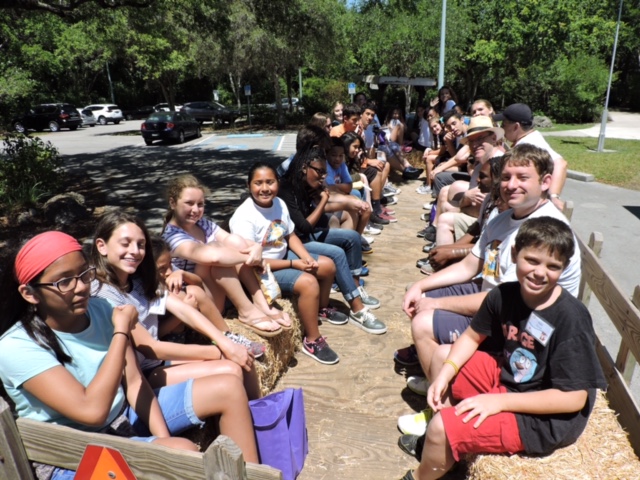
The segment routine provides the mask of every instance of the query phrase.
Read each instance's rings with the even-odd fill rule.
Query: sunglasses
[[[327,176],[328,172],[327,170],[322,168],[316,167],[310,164],[309,163],[308,167],[315,171],[318,175],[318,176],[322,177]]]

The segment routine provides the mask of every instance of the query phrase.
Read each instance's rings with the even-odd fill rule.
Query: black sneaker
[[[402,451],[412,456],[420,461],[421,459],[425,439],[425,435],[419,436],[417,435],[405,434],[400,437],[398,441],[398,445]]]
[[[390,224],[390,221],[382,218],[377,214],[376,213],[372,213],[370,217],[370,222],[374,224],[375,225],[386,225]]]
[[[418,168],[412,167],[414,166],[408,166],[410,167],[406,167],[402,174],[403,179],[410,180],[414,179],[418,179],[424,170],[425,169]]]
[[[318,318],[321,322],[325,320],[332,324],[337,325],[343,325],[348,323],[348,316],[345,314],[332,307],[324,307],[319,310],[318,314]]]
[[[321,336],[314,342],[308,342],[306,336],[303,340],[302,352],[313,358],[320,363],[330,365],[338,363],[339,359],[338,355],[330,348],[326,342],[326,338]]]

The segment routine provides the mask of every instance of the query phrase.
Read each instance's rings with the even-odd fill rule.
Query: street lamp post
[[[618,17],[614,42],[613,54],[612,55],[609,79],[604,107],[602,114],[600,133],[598,139],[597,152],[603,152],[604,148],[606,127],[608,116],[608,106],[610,95],[610,91],[611,87],[616,54],[622,10],[623,4],[623,0],[620,0],[619,12]]]
[[[446,22],[447,1],[443,0],[442,5],[441,30],[440,46],[439,65],[438,86],[439,90],[444,84],[445,53]]]

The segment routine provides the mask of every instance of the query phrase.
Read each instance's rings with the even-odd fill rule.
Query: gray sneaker
[[[263,344],[249,340],[248,338],[242,335],[228,331],[223,334],[228,338],[234,343],[244,346],[247,350],[253,354],[254,358],[258,359],[264,355],[266,348]]]
[[[358,289],[363,304],[370,309],[378,309],[380,306],[380,301],[376,298],[369,295],[361,285]]]
[[[387,328],[384,323],[377,319],[378,318],[365,307],[361,311],[357,312],[350,311],[349,318],[350,323],[355,324],[368,333],[375,334],[382,334],[386,332]]]

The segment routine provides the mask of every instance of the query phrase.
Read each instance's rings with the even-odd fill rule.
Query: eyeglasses
[[[71,277],[65,277],[55,282],[47,283],[35,283],[30,285],[34,287],[51,286],[55,287],[62,293],[66,293],[75,290],[79,278],[84,284],[90,284],[96,277],[96,267],[90,267],[79,275]]]
[[[328,172],[326,169],[321,169],[323,168],[316,167],[310,164],[309,163],[308,167],[315,171],[318,175],[318,176],[322,177],[327,176]]]
[[[483,143],[488,137],[492,135],[492,133],[490,132],[485,134],[470,138],[469,139],[468,141],[469,145],[474,145]]]

